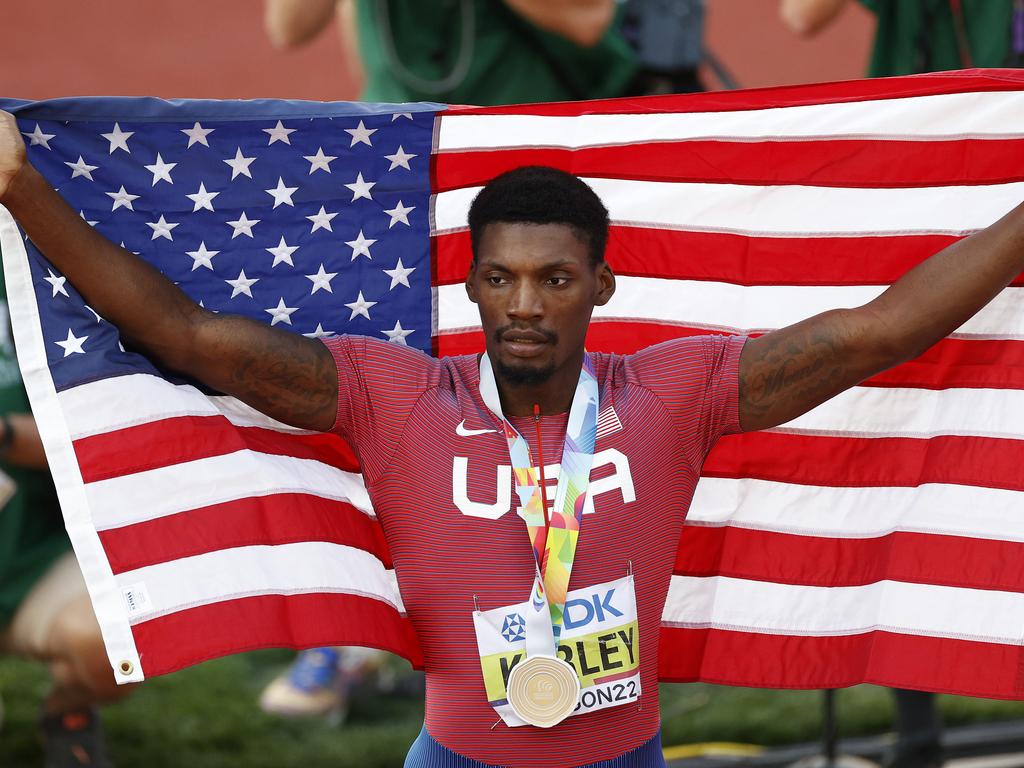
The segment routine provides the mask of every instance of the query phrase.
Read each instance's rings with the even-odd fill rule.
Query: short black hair
[[[499,175],[486,184],[471,204],[468,218],[474,262],[477,256],[480,239],[487,224],[498,222],[544,224],[555,223],[569,225],[587,246],[592,265],[596,266],[604,260],[608,237],[609,221],[608,211],[594,191],[577,176],[548,166],[523,166]]]

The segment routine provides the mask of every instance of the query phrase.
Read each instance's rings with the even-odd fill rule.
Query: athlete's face
[[[592,265],[586,244],[570,226],[561,224],[491,223],[486,226],[479,240],[477,258],[468,275],[466,285],[470,299],[478,304],[488,352],[500,380],[513,385],[543,384],[561,371],[574,386],[582,360],[584,341],[594,307],[606,304],[614,292],[614,276],[606,263]]]

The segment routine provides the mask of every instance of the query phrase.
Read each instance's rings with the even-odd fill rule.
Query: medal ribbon
[[[483,354],[480,364],[480,392],[485,404],[502,422],[504,435],[507,441],[520,504],[519,513],[526,524],[533,551],[536,568],[530,610],[526,619],[526,655],[553,655],[557,647],[563,620],[565,603],[589,485],[595,443],[599,395],[597,382],[589,356],[585,357],[570,411],[561,460],[561,468],[550,519],[544,505],[544,495],[528,442],[503,415],[494,375],[488,356]]]

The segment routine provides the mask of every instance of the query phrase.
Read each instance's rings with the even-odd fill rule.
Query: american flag
[[[303,334],[362,333],[444,355],[481,350],[480,320],[461,287],[470,256],[465,214],[479,186],[501,171],[524,164],[551,164],[585,177],[612,212],[609,260],[620,279],[614,300],[596,313],[589,348],[628,352],[668,338],[697,333],[762,333],[827,309],[863,304],[921,259],[1000,217],[1024,197],[1024,74],[1009,71],[975,72],[637,100],[450,110],[438,106],[76,99],[36,103],[0,102],[17,116],[33,162],[87,222],[153,263],[209,309],[241,313]],[[865,682],[994,697],[1024,696],[1024,495],[1024,305],[1019,280],[949,338],[915,360],[876,377],[780,428],[724,439],[708,458],[680,546],[663,620],[660,664],[663,679],[780,687],[833,687]],[[223,654],[270,645],[365,644],[420,657],[352,452],[335,438],[287,428],[224,396],[167,376],[130,349],[24,238],[4,211],[0,234],[19,355],[72,536],[119,680],[138,680]]]

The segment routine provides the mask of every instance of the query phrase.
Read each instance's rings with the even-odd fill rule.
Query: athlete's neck
[[[533,416],[535,404],[540,406],[540,414],[545,415],[561,414],[570,410],[582,369],[584,353],[582,350],[561,366],[555,369],[549,377],[542,382],[532,383],[515,383],[504,380],[500,373],[499,369],[495,366],[495,377],[503,412],[507,416]]]

